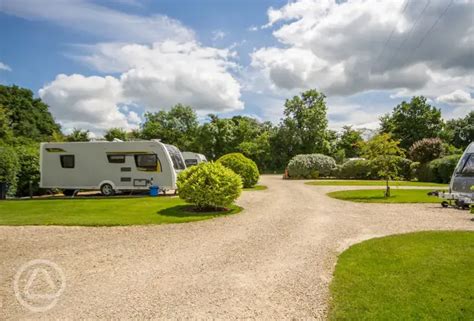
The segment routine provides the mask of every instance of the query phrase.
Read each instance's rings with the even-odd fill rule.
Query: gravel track
[[[469,212],[443,208],[436,204],[371,204],[344,202],[327,197],[325,193],[336,190],[365,188],[358,186],[349,187],[313,186],[305,185],[303,181],[283,181],[279,176],[267,175],[261,177],[261,183],[270,187],[264,191],[244,192],[238,203],[246,209],[242,213],[206,221],[171,225],[91,228],[83,227],[0,227],[0,319],[38,318],[53,319],[160,319],[212,318],[225,319],[325,319],[328,307],[328,286],[338,254],[352,244],[371,238],[391,234],[425,230],[474,230],[474,223]],[[43,313],[32,313],[20,305],[15,298],[12,285],[14,276],[20,266],[32,259],[48,259],[58,264],[65,271],[67,286],[55,307]]]

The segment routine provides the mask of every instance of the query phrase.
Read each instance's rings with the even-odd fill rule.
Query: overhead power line
[[[455,0],[451,0],[444,10],[438,17],[436,20],[428,30],[425,34],[420,40],[418,44],[414,49],[412,52],[413,53],[417,51],[418,49],[429,35],[433,30],[439,22],[447,12],[452,5],[454,1]]]

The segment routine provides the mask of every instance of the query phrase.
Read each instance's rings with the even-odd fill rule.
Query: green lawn
[[[254,191],[267,190],[268,188],[267,186],[263,185],[256,185],[253,187],[249,188],[245,188],[242,190],[247,191]]]
[[[135,225],[156,224],[179,223],[209,219],[219,216],[232,214],[240,212],[241,208],[234,205],[228,212],[214,213],[198,213],[188,211],[189,205],[177,197],[160,197],[156,198],[141,197],[139,198],[83,199],[5,201],[0,201],[0,225],[72,225],[95,226]]]
[[[384,197],[384,189],[373,189],[371,190],[347,190],[328,193],[327,195],[333,198],[348,201],[368,203],[442,203],[440,198],[433,196],[428,196],[427,193],[433,190],[429,189],[391,189],[391,197],[387,198]]]
[[[387,182],[379,180],[318,180],[314,181],[305,183],[309,185],[324,186],[385,186]],[[448,186],[447,184],[429,183],[425,182],[405,181],[391,181],[389,185],[394,187],[401,186],[422,186],[443,187],[447,188]]]
[[[474,232],[420,232],[373,239],[354,245],[340,255],[334,273],[334,278],[330,286],[331,296],[329,320],[474,320],[474,279],[473,275],[474,257]]]

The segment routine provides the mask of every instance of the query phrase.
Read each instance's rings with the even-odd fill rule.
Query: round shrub
[[[335,160],[331,157],[321,154],[301,154],[293,157],[288,164],[288,173],[291,178],[311,178],[326,177],[330,176],[332,172],[336,169],[336,164]]]
[[[19,168],[18,158],[13,148],[5,146],[0,146],[0,183],[6,183],[8,187],[8,195],[14,196],[16,192],[17,180],[17,176]]]
[[[438,158],[443,155],[443,143],[441,139],[437,138],[424,138],[424,139],[417,141],[410,147],[409,152],[410,158],[414,161],[422,163],[425,163]]]
[[[184,200],[195,205],[197,209],[201,210],[225,208],[229,206],[240,196],[242,189],[242,181],[239,175],[219,163],[209,162],[207,163],[200,163],[199,165],[190,167],[179,174],[177,184],[179,192],[179,197]]]
[[[462,155],[451,155],[442,158],[436,159],[426,164],[421,165],[417,172],[418,180],[426,182],[449,183],[452,175],[459,160]]]
[[[369,160],[361,159],[355,159],[353,160],[349,160],[342,164],[337,177],[347,179],[375,179],[377,178],[375,174],[373,174],[377,172],[372,169],[371,163]]]
[[[240,153],[231,153],[223,156],[218,159],[217,162],[232,170],[242,178],[243,186],[245,188],[249,188],[254,186],[258,182],[259,176],[259,171],[257,166],[255,162]]]

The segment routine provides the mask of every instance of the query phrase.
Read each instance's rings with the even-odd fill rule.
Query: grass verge
[[[327,194],[329,196],[336,199],[355,202],[372,203],[441,203],[440,199],[434,196],[428,196],[427,193],[433,190],[428,189],[391,189],[391,197],[385,198],[384,195],[384,189],[373,189],[371,190],[348,190],[332,192]]]
[[[154,224],[182,223],[203,220],[226,215],[238,213],[243,209],[233,204],[227,212],[209,212],[205,213],[189,211],[190,205],[175,197],[166,197],[150,198],[107,199],[36,200],[14,201],[0,201],[0,225],[52,225],[107,226],[139,225]]]
[[[256,185],[250,188],[243,188],[244,191],[254,191],[267,190],[268,188],[267,186],[263,185]]]
[[[318,180],[312,181],[306,183],[307,185],[326,186],[385,186],[387,182],[379,180]],[[406,181],[390,181],[390,186],[396,187],[403,186],[419,186],[443,187],[447,188],[448,186],[447,184],[431,183],[424,182]]]
[[[420,232],[374,239],[354,245],[340,255],[334,273],[334,278],[330,286],[331,294],[329,320],[474,320],[474,279],[472,275],[472,266],[474,266],[474,232]]]

